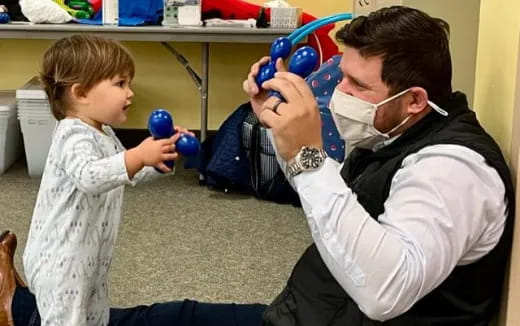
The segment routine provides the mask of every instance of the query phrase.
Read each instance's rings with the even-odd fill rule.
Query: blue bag
[[[322,64],[319,69],[308,76],[306,80],[317,100],[322,122],[322,136],[324,149],[327,153],[329,157],[333,158],[339,162],[343,162],[345,154],[345,145],[337,130],[329,108],[330,99],[335,88],[343,78],[342,73],[339,67],[341,55],[337,55],[332,57]]]
[[[119,0],[119,26],[157,25],[161,24],[163,16],[163,0],[141,0],[137,1],[133,0]],[[77,19],[76,21],[81,24],[98,25],[102,25],[102,10],[101,10],[91,19]]]
[[[163,15],[163,0],[119,0],[119,25],[129,26],[144,25],[157,25],[161,23]]]

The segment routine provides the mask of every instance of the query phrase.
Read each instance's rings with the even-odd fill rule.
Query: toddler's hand
[[[186,129],[181,126],[176,126],[174,127],[175,133],[175,135],[180,134],[182,135],[183,134],[189,135],[193,137],[195,137],[195,134],[187,129]]]
[[[149,137],[139,144],[136,149],[139,154],[140,159],[143,165],[148,166],[156,166],[164,161],[168,161],[177,159],[178,155],[175,151],[175,144],[181,134],[177,133],[169,138],[156,140],[152,137]]]
[[[179,156],[175,151],[175,144],[180,137],[180,133],[178,133],[167,139],[160,139],[156,140],[152,137],[147,138],[137,146],[125,152],[125,163],[128,176],[131,180],[137,172],[145,166],[154,166],[166,173],[172,170],[162,162],[176,160]]]

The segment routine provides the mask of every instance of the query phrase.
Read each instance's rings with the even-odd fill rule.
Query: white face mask
[[[375,115],[378,107],[395,99],[409,91],[408,89],[394,95],[376,104],[370,103],[335,89],[330,102],[330,109],[338,131],[342,139],[345,141],[348,152],[355,147],[373,149],[375,145],[389,139],[391,134],[403,125],[410,119],[411,115],[409,115],[389,131],[385,133],[380,132],[375,128],[374,123]],[[429,100],[429,105],[442,115],[446,116],[449,114]]]

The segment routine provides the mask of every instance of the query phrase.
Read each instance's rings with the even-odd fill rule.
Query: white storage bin
[[[25,84],[25,85],[20,88],[16,90],[16,97],[17,101],[22,100],[36,101],[37,100],[44,100],[48,102],[48,100],[44,90],[42,88],[38,77],[34,77]]]
[[[102,17],[103,25],[118,25],[119,23],[119,1],[117,0],[103,0],[102,3]]]
[[[52,115],[48,99],[39,82],[38,78],[34,77],[25,85],[16,91],[16,97],[18,109],[18,119],[20,122],[23,137],[29,175],[34,178],[41,178],[50,147],[54,130],[56,125],[56,120]]]
[[[290,29],[294,29],[298,28],[301,24],[302,20],[302,9],[294,7],[290,7],[286,8],[271,8],[270,28]]]
[[[35,117],[33,118],[24,118],[20,119],[20,123],[23,136],[29,176],[35,178],[39,178],[42,176],[45,164],[50,147],[54,130],[56,126],[56,121],[54,118],[40,117],[42,118]]]
[[[19,158],[23,148],[22,143],[22,136],[20,132],[20,126],[16,118],[16,104],[15,91],[0,91],[0,174],[2,174]]]
[[[201,16],[201,0],[163,0],[163,9],[164,15],[162,25],[167,26],[198,26],[202,25]]]

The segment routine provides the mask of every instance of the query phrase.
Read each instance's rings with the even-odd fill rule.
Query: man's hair
[[[382,56],[382,81],[390,88],[390,96],[413,86],[423,87],[428,93],[430,100],[440,105],[448,101],[452,91],[451,83],[452,75],[452,67],[449,46],[449,25],[443,20],[431,17],[420,10],[399,6],[394,6],[375,11],[368,15],[355,18],[336,33],[336,39],[340,42],[359,51],[360,55],[366,58],[378,56]]]
[[[127,49],[117,41],[91,35],[75,35],[57,40],[44,54],[40,79],[51,105],[53,115],[58,120],[64,119],[69,108],[67,94],[73,84],[79,83],[83,92],[87,92],[100,82],[118,76],[133,78],[135,70],[133,57]]]

